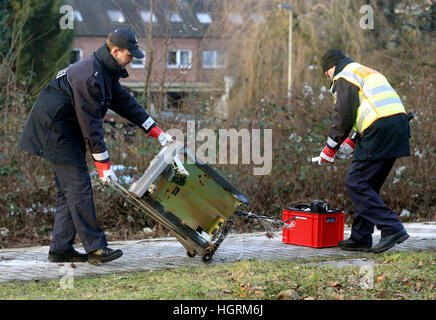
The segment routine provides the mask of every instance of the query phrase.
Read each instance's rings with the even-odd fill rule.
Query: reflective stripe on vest
[[[342,78],[355,85],[359,88],[359,104],[356,120],[352,129],[362,134],[375,120],[385,117],[400,113],[405,113],[404,107],[399,97],[387,80],[382,74],[374,70],[360,64],[354,62],[349,64],[338,74],[333,79],[333,84],[331,88],[333,88],[334,83],[337,79]]]

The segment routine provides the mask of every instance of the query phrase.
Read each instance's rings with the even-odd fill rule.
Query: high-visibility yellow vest
[[[359,89],[359,104],[356,120],[352,129],[362,134],[374,121],[378,119],[400,113],[405,113],[405,109],[399,97],[387,80],[382,74],[372,69],[354,62],[345,66],[343,70],[334,77],[332,87],[337,79],[342,78],[358,87]]]

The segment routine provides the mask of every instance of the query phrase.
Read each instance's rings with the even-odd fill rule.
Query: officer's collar
[[[350,58],[346,57],[339,60],[339,61],[335,69],[335,70],[333,78],[342,71],[345,67],[347,65],[355,61]]]
[[[339,60],[339,61],[335,69],[334,76],[333,74],[333,79],[334,79],[336,75],[340,73],[347,65],[355,61],[350,58],[346,57]],[[329,90],[333,95],[333,90],[334,81],[331,81]]]
[[[94,54],[98,61],[112,74],[118,76],[122,78],[126,78],[129,76],[127,70],[124,68],[120,67],[116,61],[112,56],[110,53],[109,49],[106,44],[103,44]]]

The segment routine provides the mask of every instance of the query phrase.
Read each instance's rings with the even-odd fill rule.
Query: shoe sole
[[[119,258],[123,255],[123,252],[121,251],[117,251],[119,252],[115,252],[111,255],[107,256],[103,258],[96,258],[88,257],[88,263],[92,265],[97,265],[101,263],[106,263],[115,260]]]
[[[348,251],[352,251],[365,252],[370,252],[368,251],[372,248],[353,248],[339,247],[340,249]]]
[[[394,241],[393,241],[388,245],[384,247],[373,250],[371,250],[371,252],[376,253],[380,253],[388,250],[394,246],[396,244],[400,244],[405,241],[409,238],[409,235],[406,233],[404,234]]]
[[[48,257],[48,262],[57,263],[75,262],[87,262],[88,260],[88,258],[87,257],[81,258],[75,257],[77,258],[70,258],[66,259],[56,258],[50,257],[49,259]]]

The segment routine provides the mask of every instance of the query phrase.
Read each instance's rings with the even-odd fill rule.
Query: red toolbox
[[[309,204],[300,204],[290,208],[283,209],[283,221],[286,222],[291,218],[295,218],[295,226],[291,229],[284,228],[282,239],[283,243],[312,247],[318,248],[327,247],[333,247],[338,245],[339,241],[343,240],[344,236],[344,211],[337,209],[329,209],[327,203],[320,200],[316,200]]]

